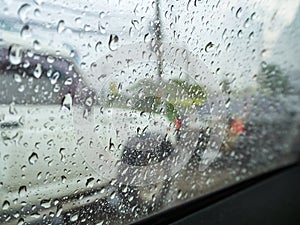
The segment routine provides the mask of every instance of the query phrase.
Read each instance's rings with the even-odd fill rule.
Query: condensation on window
[[[293,146],[297,138],[300,118],[299,40],[299,1],[225,1],[221,0],[209,1],[114,0],[98,1],[0,0],[0,197],[0,224],[125,224],[139,220],[155,213],[238,183],[263,173],[294,163],[299,157],[299,150]]]

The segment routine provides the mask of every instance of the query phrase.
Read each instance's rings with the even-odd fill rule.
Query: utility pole
[[[161,87],[162,83],[163,64],[162,55],[162,45],[161,38],[162,40],[161,25],[161,21],[160,4],[160,0],[156,0],[156,11],[154,23],[154,31],[155,39],[154,52],[156,53],[157,57],[157,69],[158,83],[159,88],[158,93],[159,97],[162,97],[163,93],[163,91]]]
[[[155,43],[154,50],[157,55],[158,67],[158,76],[161,77],[162,73],[162,54],[161,49],[162,45],[161,41],[162,37],[161,28],[161,21],[160,4],[160,0],[156,0],[156,11],[154,24],[155,32]]]

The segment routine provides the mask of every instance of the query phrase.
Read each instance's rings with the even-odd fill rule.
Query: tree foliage
[[[290,85],[288,78],[286,75],[284,75],[281,69],[278,65],[273,64],[269,64],[263,63],[261,66],[260,71],[257,78],[258,83],[260,87],[260,91],[265,92],[263,93],[278,94],[288,94],[291,88]]]

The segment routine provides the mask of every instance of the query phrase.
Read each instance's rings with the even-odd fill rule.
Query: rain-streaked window
[[[0,212],[0,224],[124,224],[136,221],[166,209],[235,184],[271,170],[292,164],[299,158],[299,152],[292,147],[298,135],[300,119],[299,38],[299,1],[260,1],[206,1],[116,0],[98,1],[0,0]]]

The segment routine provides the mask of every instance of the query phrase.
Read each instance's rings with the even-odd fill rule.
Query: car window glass
[[[216,0],[210,1],[114,0],[100,1],[0,0],[0,224],[127,224],[184,203],[192,204],[193,200],[272,170],[293,164],[299,159],[299,150],[293,147],[299,135],[300,107],[299,28],[300,2],[291,0],[259,1]]]

